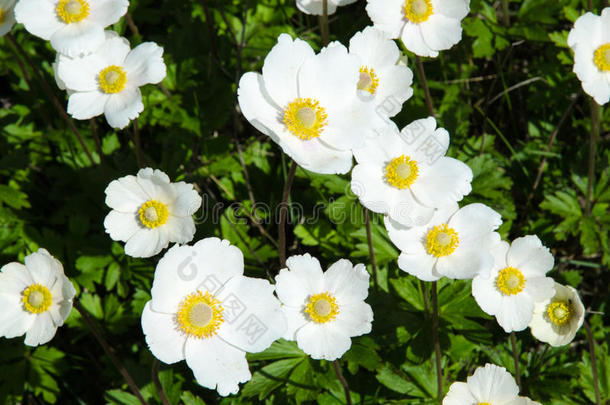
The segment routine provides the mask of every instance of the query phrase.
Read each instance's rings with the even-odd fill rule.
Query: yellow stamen
[[[610,71],[610,43],[606,43],[597,48],[594,54],[594,62],[600,71],[605,72]]]
[[[386,179],[389,184],[399,189],[409,188],[417,178],[419,172],[417,162],[408,156],[402,155],[394,159],[386,166]]]
[[[488,402],[480,402],[476,405],[492,405]]]
[[[339,308],[334,297],[327,292],[316,294],[311,296],[305,310],[305,311],[315,323],[326,323],[332,321],[339,312]]]
[[[566,302],[561,301],[557,301],[551,303],[547,308],[547,313],[551,321],[555,324],[559,326],[564,325],[570,319],[571,313],[570,305]]]
[[[56,11],[61,20],[68,24],[82,21],[89,16],[90,10],[90,6],[88,2],[84,0],[60,0],[56,8]]]
[[[0,24],[4,23],[5,18],[5,14],[1,7],[0,8]]]
[[[515,295],[521,292],[525,287],[525,279],[522,273],[519,269],[512,267],[506,267],[500,271],[496,280],[496,284],[501,293],[507,296]]]
[[[180,305],[176,316],[176,320],[179,330],[192,337],[199,338],[208,338],[217,334],[217,330],[224,321],[223,314],[224,309],[218,299],[213,295],[208,292],[202,293],[200,290],[185,297]]]
[[[406,19],[416,24],[424,22],[433,14],[433,8],[431,0],[406,0],[405,4],[403,7],[403,11]]]
[[[166,205],[162,203],[155,200],[149,200],[142,205],[138,211],[139,216],[141,224],[148,228],[152,229],[160,226],[166,223],[169,216],[169,213]]]
[[[379,79],[377,75],[374,70],[375,69],[370,69],[366,66],[362,66],[360,69],[360,74],[359,81],[357,87],[359,90],[363,90],[367,91],[372,94],[376,94],[375,93],[379,84]]]
[[[127,77],[126,73],[122,67],[114,65],[110,65],[102,70],[98,75],[98,79],[101,89],[106,93],[110,94],[119,92],[123,90],[127,81]]]
[[[459,245],[458,233],[453,228],[449,228],[447,223],[436,226],[428,232],[426,239],[426,247],[428,254],[432,255],[436,257],[441,257],[449,255],[454,252]]]
[[[52,297],[51,293],[48,288],[37,283],[29,286],[23,291],[22,296],[22,302],[26,310],[31,313],[35,314],[39,314],[47,311],[50,307],[52,303]]]
[[[283,121],[289,131],[303,140],[309,140],[320,136],[327,123],[327,115],[324,108],[320,106],[318,100],[299,98],[289,104],[284,111]]]

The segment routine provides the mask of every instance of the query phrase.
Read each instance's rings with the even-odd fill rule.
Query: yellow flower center
[[[283,121],[289,131],[303,140],[309,140],[320,136],[327,123],[327,115],[323,107],[320,106],[317,100],[298,98],[289,104],[284,111]]]
[[[88,2],[84,0],[60,0],[56,8],[56,11],[58,15],[64,22],[68,24],[82,21],[89,16],[90,11],[90,7]]]
[[[416,24],[424,22],[433,14],[433,8],[431,0],[406,0],[405,4],[403,7],[403,11],[406,19]]]
[[[339,312],[339,308],[334,297],[327,292],[316,294],[311,296],[307,305],[305,311],[315,323],[324,323],[332,321]]]
[[[187,335],[198,338],[208,338],[217,334],[217,330],[224,321],[223,314],[224,309],[217,298],[208,292],[203,293],[198,291],[187,296],[180,305],[176,317],[176,321],[180,330]]]
[[[524,289],[526,280],[520,270],[516,268],[512,267],[506,267],[500,271],[496,280],[496,284],[501,293],[508,296],[511,295],[515,295],[519,293]]]
[[[28,287],[23,291],[22,296],[22,302],[26,310],[31,313],[35,314],[39,314],[44,312],[48,310],[52,303],[52,297],[51,293],[48,288],[39,284],[33,284]]]
[[[594,62],[600,71],[606,72],[610,71],[610,43],[606,43],[597,48],[594,54]]]
[[[399,189],[409,188],[418,177],[418,166],[416,161],[412,160],[409,156],[401,155],[401,156],[393,159],[386,167],[386,179],[389,184]]]
[[[488,402],[480,402],[476,405],[492,405]]]
[[[570,319],[571,313],[570,307],[567,302],[560,301],[556,301],[547,306],[547,313],[552,322],[557,325],[560,326],[566,323]]]
[[[142,224],[148,228],[152,229],[160,226],[166,223],[169,213],[166,205],[162,203],[155,200],[149,200],[142,205],[138,211],[139,217]]]
[[[127,81],[126,73],[122,67],[114,65],[110,65],[102,70],[99,74],[98,79],[100,86],[104,92],[109,94],[113,93],[117,93],[123,90]]]
[[[1,7],[0,8],[0,23],[1,25],[4,21],[5,19],[5,14]]]
[[[372,94],[376,94],[375,93],[379,84],[379,79],[377,75],[374,70],[375,69],[370,69],[366,66],[362,66],[360,69],[359,83],[358,81],[357,87],[359,90],[363,90],[367,91]]]
[[[428,254],[432,255],[436,257],[441,257],[449,255],[455,251],[459,244],[458,233],[452,228],[448,227],[448,224],[442,224],[436,226],[428,232],[426,239],[426,247]]]

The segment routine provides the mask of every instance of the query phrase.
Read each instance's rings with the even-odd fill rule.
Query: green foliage
[[[556,258],[553,278],[580,289],[594,334],[602,402],[610,400],[610,365],[607,316],[610,255],[610,152],[607,147],[610,111],[604,111],[592,178],[589,173],[589,102],[572,70],[573,59],[566,36],[576,18],[585,12],[584,0],[508,0],[509,20],[504,19],[501,1],[471,0],[471,14],[463,21],[464,40],[435,59],[423,59],[439,123],[452,134],[449,155],[465,162],[474,170],[473,191],[462,203],[482,202],[501,212],[504,222],[500,230],[504,239],[537,233]],[[204,198],[204,207],[197,215],[197,239],[212,236],[224,237],[244,252],[247,276],[269,278],[278,273],[277,210],[290,164],[276,144],[253,128],[236,109],[236,81],[244,71],[258,70],[280,32],[298,36],[320,49],[318,19],[298,12],[294,0],[249,0],[169,1],[133,0],[129,10],[139,32],[135,34],[124,19],[112,28],[135,44],[151,40],[163,45],[168,74],[162,85],[142,87],[145,109],[138,121],[145,164],[165,171],[173,180],[193,183]],[[151,374],[153,359],[141,333],[140,316],[148,299],[157,258],[142,261],[125,256],[121,243],[112,242],[104,230],[104,189],[110,180],[137,172],[133,126],[121,131],[112,130],[102,118],[75,123],[93,157],[93,164],[25,61],[5,37],[0,42],[0,264],[21,260],[41,246],[60,259],[78,291],[78,301],[102,331],[150,404],[162,403]],[[372,334],[356,338],[340,362],[355,404],[437,404],[431,319],[420,282],[397,268],[398,251],[387,236],[381,216],[369,212],[378,283],[367,298],[375,313]],[[75,310],[50,344],[36,348],[24,347],[22,337],[0,340],[0,403],[99,404],[140,404]],[[330,362],[313,361],[292,342],[279,340],[264,352],[248,355],[252,377],[237,395],[225,398],[197,385],[185,362],[162,366],[158,377],[172,405],[239,404],[345,404],[345,394]],[[291,195],[287,243],[289,255],[307,252],[319,258],[325,267],[341,258],[364,263],[373,273],[362,207],[350,189],[350,176],[317,175],[298,168]],[[470,281],[438,282],[439,323],[445,391],[451,381],[464,380],[478,367],[489,361],[515,371],[506,333],[478,307],[470,293]],[[571,346],[547,349],[527,332],[517,333],[524,392],[544,405],[590,404],[596,399],[585,331],[580,331]],[[331,16],[331,36],[346,45],[352,35],[371,23],[360,0]],[[11,32],[50,85],[54,85],[51,47],[18,26]],[[428,115],[413,55],[407,52],[407,62],[414,72],[414,94],[395,120],[401,126]],[[66,106],[66,94],[53,87],[54,95]],[[603,2],[596,0],[592,4],[599,14]]]

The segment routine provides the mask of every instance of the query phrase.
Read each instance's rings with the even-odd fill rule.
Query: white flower
[[[361,63],[358,87],[361,96],[372,99],[375,104],[378,115],[383,118],[392,117],[402,110],[402,104],[413,95],[412,85],[413,73],[408,67],[399,64],[401,53],[395,42],[387,38],[384,33],[372,27],[368,27],[357,33],[350,39],[349,52],[360,57]]]
[[[282,269],[276,279],[276,293],[283,304],[282,309],[288,322],[288,327],[284,338],[297,341],[298,347],[315,359],[333,360],[342,356],[351,346],[351,337],[370,333],[373,314],[371,307],[363,301],[368,296],[369,276],[363,264],[354,265],[348,260],[342,259],[331,265],[327,271],[323,272],[318,260],[308,254],[289,257],[286,262],[288,269]]]
[[[449,146],[449,134],[444,128],[436,128],[436,120],[432,117],[413,121],[399,133],[398,128],[392,123],[375,139],[368,139],[364,147],[353,150],[357,163],[352,172],[351,190],[359,197],[362,204],[372,211],[389,215],[391,219],[405,226],[424,225],[430,220],[436,208],[452,204],[460,200],[471,191],[472,171],[467,165],[458,160],[444,156]]]
[[[469,12],[469,0],[368,0],[367,11],[376,28],[387,33],[392,38],[400,38],[409,51],[421,56],[437,57],[439,51],[449,49],[461,40],[462,32],[461,21]]]
[[[376,121],[375,105],[359,98],[357,86],[359,81],[361,63],[357,56],[348,54],[347,49],[341,44],[333,43],[316,55],[308,43],[299,39],[293,40],[288,34],[281,34],[277,43],[266,57],[261,74],[249,72],[242,76],[238,90],[238,98],[241,111],[251,124],[279,144],[282,149],[302,167],[313,172],[327,174],[348,172],[352,165],[352,155],[350,149],[361,146],[366,137],[376,137],[375,126]]]
[[[582,325],[584,321],[585,309],[576,289],[570,286],[564,286],[555,282],[555,296],[544,302],[539,302],[535,304],[533,316],[529,325],[532,335],[541,341],[548,343],[552,346],[562,346],[571,342]]]
[[[0,0],[0,38],[6,34],[11,30],[15,23],[14,9],[15,1],[17,0]]]
[[[518,396],[519,389],[513,377],[507,372],[505,368],[490,364],[483,366],[476,369],[473,375],[468,377],[466,383],[460,382],[455,382],[450,386],[449,391],[443,399],[442,405],[474,405],[478,404],[501,405],[528,405],[527,399]]]
[[[483,311],[490,315],[495,316],[500,326],[508,333],[525,329],[531,321],[535,303],[549,300],[554,294],[554,280],[544,275],[553,268],[554,259],[548,248],[544,247],[538,237],[534,235],[529,235],[514,240],[511,245],[503,241],[490,249],[494,259],[492,270],[489,274],[480,274],[473,279],[472,286],[472,294]]]
[[[248,381],[251,377],[244,352],[262,352],[284,333],[286,324],[279,302],[273,294],[274,288],[268,281],[243,276],[244,264],[242,252],[224,239],[209,238],[198,241],[194,246],[173,246],[159,262],[156,269],[151,294],[153,299],[147,303],[142,314],[142,326],[148,345],[154,356],[165,363],[170,364],[185,360],[193,372],[198,383],[205,387],[217,390],[222,397],[239,391],[239,383]]]
[[[301,11],[307,14],[319,15],[323,15],[323,0],[296,0],[297,8]],[[335,13],[337,7],[346,5],[354,3],[357,0],[327,0],[327,14],[330,15]]]
[[[17,21],[23,24],[30,33],[45,40],[50,40],[51,46],[58,52],[72,57],[92,52],[104,42],[104,28],[117,22],[127,11],[129,4],[128,0],[19,0],[15,8],[15,14]]]
[[[50,255],[48,251],[42,248],[35,252],[25,257],[25,265],[15,262],[7,264],[0,269],[0,336],[11,338],[25,334],[25,345],[35,346],[47,343],[54,337],[58,327],[62,326],[72,309],[72,300],[76,292],[71,282],[64,274],[63,267],[60,262]]]
[[[192,216],[200,207],[202,200],[191,184],[183,182],[171,183],[169,178],[163,171],[146,168],[139,171],[136,176],[130,175],[112,181],[105,190],[106,198],[105,202],[112,210],[106,217],[104,223],[106,231],[114,241],[126,241],[125,254],[135,257],[150,257],[157,254],[171,242],[182,244],[190,242],[195,234],[195,225]]]
[[[91,54],[83,57],[75,58],[59,55],[57,63],[57,81],[64,84],[70,95],[67,111],[76,119],[87,119],[103,114],[111,127],[124,128],[143,111],[142,96],[139,87],[148,84],[160,83],[166,75],[166,67],[162,58],[163,48],[152,42],[145,42],[131,50],[128,41],[112,31],[106,31],[106,40]]]
[[[610,8],[606,7],[601,13],[601,17],[589,12],[578,18],[568,36],[567,42],[574,52],[574,72],[582,83],[583,90],[595,99],[598,104],[602,105],[608,102],[610,97]]]
[[[493,261],[488,249],[500,241],[500,235],[494,231],[502,224],[501,215],[483,204],[478,203],[470,204],[459,209],[456,203],[437,209],[428,224],[406,228],[386,216],[385,225],[391,240],[401,251],[398,261],[399,268],[425,281],[435,281],[444,276],[454,279],[467,279],[482,273],[488,273]]]

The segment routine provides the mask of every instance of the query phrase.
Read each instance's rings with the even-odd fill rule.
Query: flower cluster
[[[17,0],[0,0],[0,36],[10,31],[15,21],[22,23],[31,34],[49,41],[52,47],[58,52],[54,67],[57,85],[63,90],[67,90],[69,97],[67,112],[75,119],[84,120],[104,114],[109,125],[115,128],[124,128],[144,110],[140,86],[162,82],[166,74],[166,67],[162,57],[163,49],[153,42],[145,42],[131,50],[128,40],[105,28],[118,22],[127,11],[129,4],[128,0]]]

